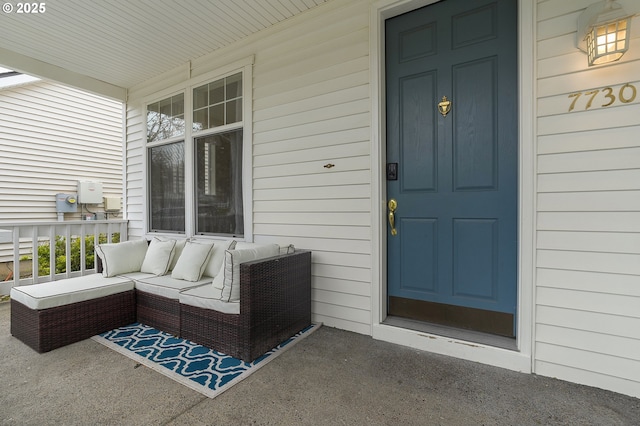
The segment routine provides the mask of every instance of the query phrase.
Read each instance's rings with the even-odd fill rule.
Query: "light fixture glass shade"
[[[630,19],[627,18],[616,21],[592,27],[586,34],[586,43],[589,66],[602,64],[619,60],[627,50],[629,45],[629,25]]]
[[[629,47],[632,14],[628,14],[615,0],[602,0],[587,7],[578,18],[577,46],[588,54],[588,66],[603,64],[619,60]]]

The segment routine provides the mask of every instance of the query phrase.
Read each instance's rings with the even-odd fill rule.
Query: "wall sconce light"
[[[587,53],[589,66],[602,64],[619,60],[629,47],[631,19],[633,15],[626,13],[622,7],[613,0],[603,0],[589,6],[578,18],[578,30],[577,37],[578,47]]]

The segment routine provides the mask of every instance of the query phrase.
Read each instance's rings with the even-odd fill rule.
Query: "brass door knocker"
[[[444,117],[450,112],[451,108],[452,102],[448,100],[446,96],[442,96],[442,101],[438,103],[438,108],[443,117]]]

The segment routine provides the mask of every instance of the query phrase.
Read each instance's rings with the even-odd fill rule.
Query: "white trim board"
[[[0,55],[3,65],[17,71],[44,79],[56,81],[64,84],[121,102],[125,102],[127,98],[127,90],[123,88],[102,81],[44,62],[4,49],[0,48]]]

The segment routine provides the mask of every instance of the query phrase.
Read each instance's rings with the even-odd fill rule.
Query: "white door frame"
[[[386,178],[384,174],[386,160],[384,79],[384,20],[391,17],[434,3],[439,0],[380,0],[372,5],[370,15],[370,54],[372,117],[371,153],[372,185],[372,334],[373,338],[428,351],[529,373],[533,371],[534,345],[535,217],[535,87],[534,63],[535,53],[535,3],[528,0],[518,0],[518,40],[519,118],[519,132],[518,263],[517,350],[509,350],[382,324],[386,316],[386,271]]]

